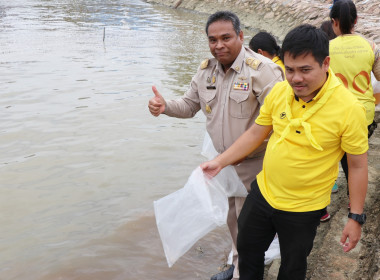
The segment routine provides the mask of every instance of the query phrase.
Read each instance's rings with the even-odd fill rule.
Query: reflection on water
[[[203,253],[193,249],[169,269],[166,263],[154,220],[152,202],[183,186],[191,172],[204,159],[199,155],[204,132],[204,117],[200,114],[193,119],[183,120],[165,117],[153,118],[147,110],[147,101],[152,96],[151,87],[154,83],[165,97],[172,98],[183,93],[201,60],[210,56],[203,29],[207,16],[152,5],[136,0],[90,1],[78,0],[3,1],[0,5],[0,69],[1,73],[0,96],[0,212],[0,279],[208,279],[220,264],[229,247],[228,235],[225,228],[218,229],[195,245],[203,247]]]

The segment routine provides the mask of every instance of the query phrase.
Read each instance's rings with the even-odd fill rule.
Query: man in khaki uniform
[[[183,97],[176,100],[165,101],[153,85],[154,98],[150,99],[148,107],[152,115],[158,116],[162,113],[172,117],[183,118],[191,118],[201,109],[207,118],[206,123],[207,130],[217,152],[222,153],[242,134],[253,125],[265,97],[276,83],[284,79],[281,68],[268,59],[243,46],[244,38],[240,26],[240,21],[234,13],[224,11],[215,13],[209,17],[206,26],[206,33],[208,37],[210,51],[215,58],[204,60],[193,78],[189,89]],[[220,280],[239,279],[236,244],[237,234],[237,218],[243,205],[245,198],[237,197],[230,197],[229,202],[229,210],[227,221],[233,243],[233,265],[226,271],[214,275],[211,279]],[[259,149],[235,167],[240,178],[249,192],[251,183],[262,168],[262,164],[266,142]]]

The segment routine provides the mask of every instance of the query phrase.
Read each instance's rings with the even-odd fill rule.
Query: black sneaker
[[[235,265],[231,265],[227,270],[223,271],[212,276],[210,280],[231,280],[233,276],[234,266]]]

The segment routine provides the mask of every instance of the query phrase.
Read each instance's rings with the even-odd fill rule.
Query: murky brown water
[[[152,5],[136,0],[103,1],[99,0],[24,0],[0,1],[0,226],[0,279],[103,279],[208,279],[216,270],[229,250],[230,243],[226,228],[217,229],[195,245],[204,251],[192,249],[172,267],[168,268],[155,224],[152,202],[182,187],[193,169],[204,159],[200,154],[205,128],[203,115],[199,114],[194,119],[184,120],[165,117],[155,118],[148,113],[147,102],[152,95],[151,87],[154,83],[165,97],[174,98],[185,91],[200,61],[210,56],[203,30],[207,16]]]

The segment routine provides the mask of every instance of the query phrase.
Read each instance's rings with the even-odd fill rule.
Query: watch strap
[[[363,225],[365,223],[366,219],[366,215],[364,213],[360,214],[351,213],[351,211],[348,215],[348,218],[350,218],[354,220],[360,224],[361,225]]]

